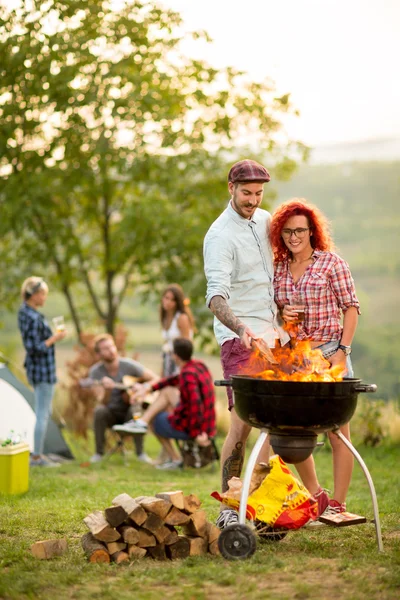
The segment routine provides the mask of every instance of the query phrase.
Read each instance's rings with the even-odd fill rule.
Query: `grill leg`
[[[262,429],[250,455],[246,469],[243,481],[240,503],[239,514],[239,524],[246,524],[246,509],[251,479],[254,468],[260,451],[268,435],[268,430]]]
[[[379,551],[383,553],[383,546],[379,514],[377,498],[373,482],[370,474],[363,460],[358,452],[354,447],[340,431],[341,430],[337,429],[332,432],[339,437],[342,441],[352,453],[359,463],[363,471],[368,483],[370,491],[373,507],[375,528],[376,532],[376,537]]]

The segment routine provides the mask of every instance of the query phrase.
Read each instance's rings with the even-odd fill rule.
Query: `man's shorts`
[[[247,366],[251,355],[252,351],[243,346],[239,338],[234,338],[227,341],[221,346],[221,362],[225,379],[230,379],[231,375],[238,374],[241,370]],[[229,403],[229,411],[234,406],[232,388],[230,387],[226,387]]]
[[[190,436],[185,432],[177,430],[171,426],[171,425],[167,417],[171,414],[167,412],[161,412],[156,415],[153,421],[152,425],[155,433],[161,437],[172,439],[183,440],[189,440]]]

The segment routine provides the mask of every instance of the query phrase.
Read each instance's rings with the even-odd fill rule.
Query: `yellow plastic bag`
[[[258,487],[249,494],[246,510],[246,518],[252,520],[259,520],[275,528],[299,529],[311,519],[316,520],[318,504],[301,482],[297,479],[278,455],[274,455],[269,459],[269,472]],[[210,496],[239,511],[240,502],[241,482],[238,478],[232,478],[228,483],[230,487],[227,492],[220,494],[214,491]]]

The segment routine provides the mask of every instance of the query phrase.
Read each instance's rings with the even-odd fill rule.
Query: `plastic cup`
[[[299,323],[304,321],[305,319],[305,309],[306,307],[304,299],[300,296],[296,295],[291,298],[290,303],[291,308],[293,308],[297,313],[297,317],[296,322]]]
[[[65,326],[64,317],[62,316],[57,316],[52,319],[52,322],[56,332],[66,331],[65,330]]]

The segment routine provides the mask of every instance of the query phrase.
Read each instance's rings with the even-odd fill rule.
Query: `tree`
[[[52,0],[27,3],[14,10],[0,7],[0,158],[1,188],[0,257],[7,270],[0,300],[9,304],[15,300],[8,290],[15,289],[25,275],[44,272],[65,295],[77,332],[81,332],[82,309],[104,322],[107,330],[112,333],[124,295],[131,289],[152,290],[170,280],[189,281],[194,294],[204,296],[201,249],[204,232],[221,209],[218,199],[224,198],[226,168],[241,140],[268,154],[277,172],[289,174],[295,166],[292,150],[305,150],[301,144],[282,140],[281,114],[293,111],[288,94],[278,98],[271,82],[257,83],[231,68],[216,70],[203,61],[189,58],[181,51],[182,25],[179,15],[150,2],[126,1],[117,13],[103,0]],[[209,42],[206,33],[198,32],[189,35],[203,43]]]

